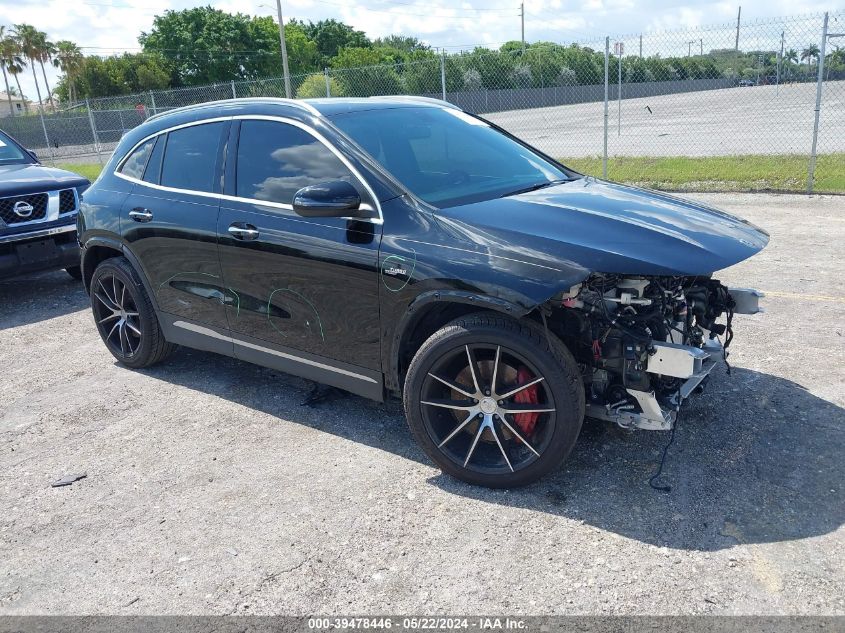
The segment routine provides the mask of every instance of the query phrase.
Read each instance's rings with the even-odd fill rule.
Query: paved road
[[[608,150],[609,156],[719,156],[761,154],[810,154],[815,106],[816,88],[814,84],[792,84],[779,87],[765,86],[694,92],[625,100],[623,91],[621,126],[618,126],[617,102],[610,103]],[[559,157],[601,156],[603,147],[603,102],[502,112],[486,115],[489,119],[548,154]],[[818,147],[820,153],[845,152],[845,81],[829,81],[824,84]]]
[[[840,253],[845,234],[842,198],[700,195],[771,230],[772,245],[757,257],[723,273],[728,282],[770,290],[767,315],[737,317],[732,377],[717,369],[709,391],[685,409],[664,473],[671,493],[654,492],[645,483],[657,464],[667,434],[623,431],[603,423],[588,424],[566,467],[535,486],[515,491],[494,491],[466,486],[438,473],[411,440],[398,404],[381,405],[343,394],[312,408],[300,406],[310,386],[302,380],[213,355],[182,350],[166,365],[138,373],[114,364],[96,335],[83,291],[60,272],[0,283],[0,589],[0,614],[63,613],[358,613],[371,612],[647,614],[702,613],[845,614],[845,414],[843,314],[845,307],[845,268]],[[68,472],[87,471],[87,478],[69,487],[53,489],[48,484]]]

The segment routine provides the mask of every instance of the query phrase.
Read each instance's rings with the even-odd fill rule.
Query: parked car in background
[[[741,79],[738,83],[739,88],[740,87],[752,87],[756,85],[756,82],[750,79]]]
[[[79,250],[76,233],[76,223],[81,194],[91,184],[86,178],[68,171],[41,165],[36,156],[0,130],[0,279],[37,271],[63,268],[74,278],[81,279]]]
[[[240,358],[380,400],[391,394],[402,397],[412,435],[443,471],[471,483],[500,487],[527,484],[560,465],[573,447],[586,414],[631,429],[670,430],[681,402],[701,386],[731,340],[734,313],[757,313],[757,292],[724,287],[712,274],[758,253],[768,242],[767,232],[701,203],[582,176],[482,119],[445,102],[409,97],[293,101],[265,98],[208,103],[153,116],[122,139],[97,182],[86,193],[79,222],[83,275],[99,334],[110,352],[124,365],[140,369],[165,359],[178,344]]]

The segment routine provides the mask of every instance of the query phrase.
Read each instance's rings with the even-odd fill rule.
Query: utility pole
[[[779,85],[780,79],[781,67],[784,51],[784,43],[785,33],[786,32],[782,31],[781,38],[781,45],[779,54],[777,59],[776,82],[776,97],[779,92]]]
[[[704,57],[703,56],[703,38],[701,38],[700,41],[700,56]]]
[[[608,35],[605,42],[604,77],[604,124],[603,128],[604,136],[603,159],[603,178],[607,178],[608,172],[607,168],[608,152],[608,129],[609,105],[608,101],[609,97],[609,54],[610,48]]]
[[[281,0],[276,0],[279,26],[281,52],[282,56],[283,70],[285,89],[286,98],[291,99],[291,90],[289,70],[288,61],[285,38],[283,15],[282,13]]]
[[[740,5],[738,9],[737,25],[736,30],[735,51],[738,52],[739,48],[738,48],[740,32],[741,7]]]
[[[521,28],[521,32],[522,52],[525,53],[525,37],[524,16],[525,18],[524,2],[522,2],[520,6]]]
[[[688,42],[688,57],[691,57],[691,47],[694,42],[694,40]]]
[[[639,56],[642,60],[642,34],[640,34],[639,39]]]

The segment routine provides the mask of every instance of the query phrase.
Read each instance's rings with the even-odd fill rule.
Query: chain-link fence
[[[845,11],[830,14],[727,24],[685,31],[607,37],[596,41],[561,44],[543,43],[496,52],[482,49],[456,54],[442,54],[402,64],[333,69],[289,77],[292,97],[301,98],[419,95],[444,99],[485,117],[543,151],[586,173],[671,190],[725,189],[845,192]],[[57,162],[103,162],[121,136],[151,115],[174,108],[214,100],[257,96],[285,97],[284,78],[268,78],[88,100],[58,113],[0,119],[0,126],[47,159]]]

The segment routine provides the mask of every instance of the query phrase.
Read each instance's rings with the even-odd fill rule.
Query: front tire
[[[98,265],[92,277],[90,295],[95,323],[102,339],[108,349],[117,360],[128,367],[137,368],[147,367],[162,361],[174,351],[176,346],[165,340],[151,302],[135,270],[124,257],[117,257],[104,260]]]
[[[406,377],[403,396],[406,415],[412,435],[434,462],[445,472],[467,483],[496,488],[517,487],[531,483],[560,466],[575,445],[583,421],[585,404],[582,378],[572,355],[560,341],[532,322],[515,320],[489,313],[479,313],[458,319],[441,328],[424,343],[413,358]]]

